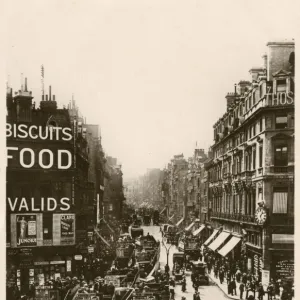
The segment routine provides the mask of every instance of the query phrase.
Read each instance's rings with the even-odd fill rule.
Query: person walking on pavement
[[[193,296],[193,300],[201,300],[200,295],[198,291],[196,291]]]
[[[186,281],[185,277],[183,277],[182,284],[182,292],[186,292]]]
[[[224,281],[224,275],[225,277],[224,272],[224,268],[222,267],[219,272],[219,276],[220,282],[222,285]]]
[[[246,299],[248,299],[249,290],[250,292],[251,290],[251,286],[250,281],[247,281],[246,286]]]
[[[243,299],[244,289],[245,291],[245,286],[243,282],[241,282],[239,287],[240,293],[240,299]]]
[[[237,295],[236,288],[236,283],[234,278],[232,278],[231,283],[231,289],[232,295],[236,295],[235,296]]]
[[[274,291],[274,286],[272,281],[271,281],[268,286],[267,288],[268,300],[272,300],[273,299]]]
[[[265,295],[264,289],[261,282],[260,284],[259,282],[258,291],[257,289],[258,295],[258,300],[263,300],[263,299],[264,293]]]
[[[242,276],[242,274],[239,268],[238,268],[235,274],[236,279],[239,284]]]

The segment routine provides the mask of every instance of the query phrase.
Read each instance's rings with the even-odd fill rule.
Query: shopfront
[[[294,252],[292,251],[274,250],[272,251],[271,252],[271,278],[278,279],[285,282],[286,281],[294,281]]]
[[[257,247],[247,244],[246,252],[247,262],[247,270],[253,274],[256,275],[258,275],[260,279],[262,275],[263,264],[262,255],[262,249],[260,249]]]
[[[280,279],[283,281],[294,281],[294,234],[285,234],[276,232],[273,232],[271,238],[272,236],[272,248],[270,248],[270,252],[271,270],[270,268],[271,273],[271,277],[276,279]]]

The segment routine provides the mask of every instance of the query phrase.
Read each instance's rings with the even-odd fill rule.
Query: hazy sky
[[[10,1],[7,42],[7,72],[10,84],[14,90],[19,89],[21,72],[28,78],[29,89],[33,91],[36,103],[41,99],[40,66],[45,66],[45,87],[51,86],[59,104],[68,104],[73,92],[77,104],[89,123],[95,123],[101,126],[104,150],[110,155],[116,157],[122,163],[125,179],[145,172],[147,168],[164,167],[174,154],[184,153],[186,157],[192,154],[197,140],[199,148],[207,149],[212,143],[213,133],[212,126],[225,111],[227,92],[234,92],[234,84],[242,79],[249,79],[248,71],[253,66],[262,66],[262,56],[269,40],[294,37],[300,19],[299,10],[293,10],[292,2],[260,1],[218,1],[132,0],[74,0],[38,1]]]

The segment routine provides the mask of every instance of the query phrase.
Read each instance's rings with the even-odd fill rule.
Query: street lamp
[[[167,265],[169,268],[169,254],[170,250],[173,245],[171,244],[168,248],[164,241],[163,239],[162,242],[162,243],[166,250],[167,258]]]

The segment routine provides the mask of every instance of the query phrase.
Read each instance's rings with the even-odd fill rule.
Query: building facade
[[[208,173],[209,189],[210,225],[217,230],[221,228],[237,237],[240,241],[228,255],[238,259],[242,259],[248,270],[262,277],[266,282],[271,278],[293,276],[294,260],[294,109],[294,42],[268,42],[268,54],[264,56],[264,64],[262,68],[254,68],[250,69],[251,81],[240,81],[234,92],[227,95],[227,112],[214,124],[214,132],[213,159],[206,163],[206,169]]]
[[[7,148],[6,190],[7,202],[6,228],[7,262],[7,285],[17,284],[21,292],[26,292],[31,284],[45,285],[47,281],[60,277],[86,274],[90,265],[92,249],[95,247],[93,237],[95,225],[100,222],[102,202],[103,204],[105,160],[97,125],[86,125],[73,99],[68,107],[58,108],[55,95],[51,95],[51,86],[48,94],[43,96],[38,108],[33,101],[33,95],[27,88],[27,79],[24,84],[18,92],[13,93],[10,87],[7,91],[7,115],[6,126]],[[118,197],[111,194],[107,201],[112,203],[117,198],[122,204],[122,173],[116,170]],[[120,203],[117,213],[119,217],[123,208]]]

